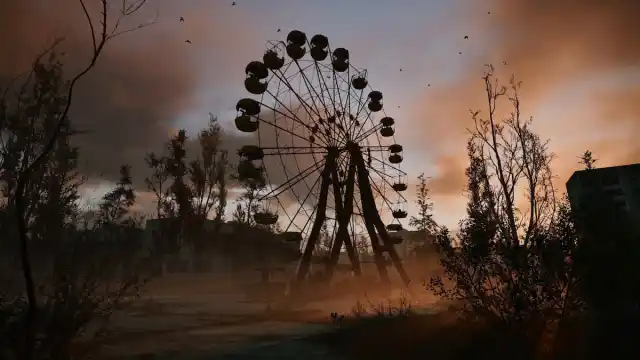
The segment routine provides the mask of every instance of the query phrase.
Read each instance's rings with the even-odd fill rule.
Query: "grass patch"
[[[494,360],[545,359],[583,359],[588,358],[585,345],[586,333],[584,329],[588,326],[584,319],[568,319],[555,342],[555,355],[542,355],[538,342],[534,346],[520,345],[510,332],[497,330],[481,323],[461,319],[454,308],[432,313],[420,313],[411,308],[409,304],[392,304],[390,301],[384,304],[357,304],[351,314],[336,316],[334,320],[336,331],[316,336],[311,341],[322,343],[336,353],[348,359],[358,360],[383,359],[467,359],[490,358]]]

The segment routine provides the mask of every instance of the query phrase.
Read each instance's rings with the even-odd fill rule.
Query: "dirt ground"
[[[398,304],[401,298],[409,301],[413,307],[433,307],[434,299],[424,292],[414,289],[411,296],[399,289],[394,290],[386,296],[361,293],[335,299],[312,301],[294,308],[273,303],[270,310],[265,302],[249,302],[244,293],[250,279],[233,276],[205,274],[181,274],[168,276],[151,282],[135,305],[128,309],[115,314],[110,332],[101,342],[96,357],[103,359],[129,358],[133,359],[188,358],[201,359],[285,359],[289,358],[304,359],[336,359],[335,355],[329,355],[326,350],[300,340],[310,335],[331,330],[334,325],[331,320],[330,313],[350,314],[359,301],[365,309],[382,304]]]

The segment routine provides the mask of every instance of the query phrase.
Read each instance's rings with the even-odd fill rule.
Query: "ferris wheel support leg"
[[[296,272],[296,277],[294,283],[294,287],[297,288],[299,284],[305,280],[309,270],[314,248],[319,236],[323,224],[325,220],[328,194],[331,172],[336,156],[333,152],[329,152],[322,174],[322,179],[316,215],[309,237],[307,241]]]
[[[410,283],[410,280],[392,242],[376,208],[370,183],[369,182],[368,171],[365,166],[362,156],[360,156],[359,167],[359,182],[361,194],[364,216],[365,214],[365,221],[371,223],[376,228],[382,243],[382,249],[380,249],[380,254],[384,251],[388,252],[390,257],[400,276],[405,286],[408,287]]]
[[[349,171],[347,179],[344,207],[342,203],[342,195],[340,189],[338,173],[336,168],[332,170],[335,205],[336,210],[338,214],[338,229],[336,237],[331,249],[330,259],[327,264],[327,281],[330,281],[333,275],[336,264],[337,265],[342,247],[344,245],[356,276],[361,277],[361,269],[359,261],[355,253],[355,250],[349,234],[348,227],[353,211],[353,207],[355,180],[355,163],[351,161],[349,167]]]
[[[353,207],[355,182],[356,166],[355,162],[351,160],[347,181],[347,197],[345,202],[350,210],[349,215],[345,220],[344,225],[345,232],[344,243],[348,256],[352,265],[355,276],[361,277],[362,274],[361,265],[352,240],[349,235],[348,228],[349,221],[353,213]]]
[[[367,180],[368,178],[368,171],[364,166],[364,161],[359,150],[352,153],[352,158],[356,159],[356,164],[358,176],[358,183],[361,195],[361,203],[362,203],[365,227],[369,235],[374,256],[374,261],[378,270],[380,279],[385,285],[390,283],[381,245],[380,240],[376,232],[374,224],[371,220],[372,216],[372,209],[375,214],[377,210],[373,201],[364,195],[365,187],[369,185]]]
[[[383,253],[379,239],[378,234],[376,233],[374,225],[365,216],[364,223],[365,221],[365,226],[370,237],[371,244],[374,255],[374,261],[378,271],[381,282],[386,285],[390,284],[390,280],[388,274],[387,268],[384,259]],[[363,207],[367,207],[366,206],[363,202]]]
[[[409,277],[397,253],[396,249],[391,240],[382,221],[378,215],[377,220],[374,220],[379,233],[385,248],[388,253],[402,280],[405,286],[408,288],[411,282]]]

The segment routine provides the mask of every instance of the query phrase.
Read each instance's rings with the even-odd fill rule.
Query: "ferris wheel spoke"
[[[350,93],[349,89],[343,102],[343,93],[342,95],[343,90],[338,82],[339,79],[342,83],[346,83],[349,87],[349,82],[344,79],[341,75],[334,70],[333,73],[334,86],[337,91],[339,101],[340,105],[340,110],[342,115],[342,119],[338,119],[343,126],[345,125],[343,119],[347,115],[346,110]],[[348,135],[347,131],[341,129],[342,131],[342,140],[348,139]],[[347,79],[350,77],[347,75]]]
[[[326,105],[324,104],[324,100],[317,92],[313,86],[311,86],[311,82],[300,65],[301,64],[297,61],[296,60],[296,64],[300,72],[300,74],[302,78],[306,88],[308,92],[311,96],[311,101],[316,110],[316,112],[320,117],[320,109],[318,108],[318,104],[316,104],[315,98],[319,98],[319,100],[324,108],[326,108]],[[314,97],[312,93],[316,95]]]
[[[300,213],[300,212],[304,207],[307,203],[312,193],[310,190],[300,204],[292,218],[295,219]],[[319,176],[311,187],[312,190],[320,183],[321,176],[320,178]],[[315,207],[314,210],[308,218],[307,223],[313,216],[314,211],[315,213]],[[287,227],[284,231],[288,231],[293,222],[293,219],[292,221]],[[299,230],[304,231],[304,227],[300,228],[298,227]]]
[[[315,163],[285,182],[269,192],[263,196],[259,198],[260,201],[279,196],[287,190],[305,179],[315,171],[319,169],[323,165],[321,164],[326,161],[324,160]]]
[[[289,173],[288,173],[286,164],[282,155],[283,154],[277,154],[283,169],[285,177],[289,178]],[[296,192],[291,188],[293,195],[297,198],[299,197],[298,196]],[[296,161],[296,166],[297,168],[300,173],[300,169]],[[305,213],[307,216],[309,215],[306,209],[305,208]],[[279,197],[277,197],[279,203],[281,203]],[[287,215],[288,216],[290,221],[294,221],[293,220]],[[282,206],[285,211],[286,214],[286,209]],[[314,156],[314,160],[316,159]],[[317,159],[316,162],[318,162]],[[264,160],[263,163],[264,165]],[[268,176],[267,179],[268,181]],[[305,184],[306,186],[306,181]]]
[[[314,62],[315,66],[315,72],[318,79],[318,81],[320,85],[320,92],[323,99],[324,99],[325,94],[324,96],[325,90],[329,99],[329,100],[333,100],[329,93],[329,89],[327,85],[325,80],[325,76],[322,70],[327,68],[318,62]],[[333,110],[335,113],[336,108],[334,103],[332,101]],[[328,109],[327,105],[324,109]],[[322,67],[324,69],[321,69],[321,65]]]
[[[327,84],[326,83],[324,75],[321,69],[320,68],[320,64],[317,62],[315,62],[316,74],[320,83],[320,89],[323,96],[322,95],[323,99],[325,90],[331,102],[331,104],[333,108],[333,113],[335,113],[337,109],[334,99],[330,94],[330,92]],[[327,107],[325,106],[325,108],[329,108]],[[323,87],[324,84],[324,89]]]
[[[351,91],[347,91],[347,94],[345,103],[343,105],[343,114],[345,114],[348,106],[348,108],[350,114],[351,106],[350,102],[351,98]],[[347,79],[350,79],[350,68],[348,68],[347,71]],[[347,84],[349,84],[348,81]]]
[[[384,196],[380,191],[378,186],[373,182],[373,178],[369,175],[369,177],[372,181],[372,185],[377,189],[381,196],[385,197]],[[385,183],[387,185],[391,188],[393,188],[392,184],[385,178],[387,177],[381,177],[381,178]],[[399,197],[403,202],[407,202],[407,200],[400,192],[396,192]],[[378,171],[374,169],[374,171],[379,173]]]
[[[370,132],[372,128],[373,129],[380,124],[375,124],[373,120],[372,113],[370,110],[366,109],[365,112],[366,116],[364,116],[365,119],[362,125],[358,131],[354,136],[354,139],[356,139],[356,141],[360,141],[365,138],[367,138],[370,134],[363,136],[361,135],[365,129],[367,123],[368,123],[372,124],[370,129],[364,132]],[[382,110],[383,112],[384,114],[384,110]],[[374,132],[376,131],[378,130],[374,130]]]
[[[362,141],[363,139],[368,137],[379,131],[382,127],[382,125],[381,124],[377,124],[365,132],[362,133],[357,135],[356,142]]]
[[[335,97],[335,92],[336,86],[332,86],[332,91],[330,91],[329,87],[326,82],[325,77],[320,69],[320,64],[316,61],[316,72],[318,77],[318,81],[320,82],[321,93],[323,94],[322,98],[324,98],[324,91],[326,91],[327,96],[330,100],[333,108],[333,116],[337,113],[339,109],[336,104]],[[324,67],[331,70],[335,78],[335,72],[332,67]],[[333,128],[328,124],[324,127],[333,130]],[[338,129],[344,136],[344,130],[339,128]],[[338,121],[340,119],[335,119]],[[344,140],[344,137],[341,139]],[[327,108],[325,105],[325,109]]]
[[[279,82],[276,91],[275,96],[268,88],[264,91],[272,97],[276,104],[287,110],[291,116],[283,113],[275,108],[265,104],[262,101],[261,105],[266,107],[270,109],[276,113],[282,116],[300,124],[304,127],[306,125],[304,121],[298,117],[296,113],[294,112],[280,100],[280,96],[287,91],[289,91],[288,88],[281,93],[282,82]],[[293,60],[287,64],[285,71],[293,64]],[[272,72],[271,78],[275,77],[277,78],[276,74]]]
[[[389,147],[387,146],[375,145],[361,145],[360,147],[363,149],[369,149],[373,151],[384,151],[388,150]]]
[[[275,102],[290,113],[290,115],[288,115],[275,108],[268,105],[263,102],[260,102],[260,105],[265,107],[278,114],[284,117],[300,124],[301,125],[306,127],[307,124],[301,119],[287,106],[280,100],[278,94],[274,94],[267,89],[265,92],[273,98]]]
[[[254,117],[260,121],[260,122],[273,127],[286,133],[287,133],[292,136],[298,138],[307,142],[309,142],[309,140],[308,139],[285,128],[267,120],[258,115]]]
[[[319,200],[316,208],[317,212],[301,258],[298,266],[296,280],[301,281],[305,278],[308,272],[314,248],[320,234],[322,226],[325,221],[326,215],[327,197],[329,188],[330,170],[333,166],[335,159],[335,155],[332,151],[327,157],[327,163],[322,172],[322,180]]]
[[[327,154],[327,149],[323,147],[293,147],[261,147],[264,153],[264,156],[289,155],[300,155],[323,154]],[[314,157],[314,160],[318,161],[317,158]]]
[[[296,225],[296,226],[303,234],[307,229],[307,228],[314,218],[315,213],[316,215],[317,209],[318,208],[314,208],[309,216],[308,216],[306,221],[302,228]],[[307,241],[309,240],[307,239],[306,239]],[[306,246],[306,243],[305,244]]]
[[[405,172],[399,168],[393,165],[383,161],[375,157],[372,157],[373,160],[375,160],[380,163],[384,166],[388,167],[396,171],[402,176],[406,175],[406,172]],[[373,169],[376,171],[379,171],[375,169]]]
[[[291,135],[307,142],[310,142],[308,138],[294,132],[279,125],[275,124],[275,121],[271,122],[258,115],[253,116],[261,122],[274,127],[287,133]],[[284,117],[285,118],[297,123],[303,127],[307,128],[309,126],[305,122],[300,119],[294,114],[291,116],[285,114],[280,111],[261,102],[261,106],[263,106]],[[291,111],[289,108],[280,103],[284,107],[288,109],[290,113]],[[321,141],[327,146],[326,141]],[[319,140],[323,140],[321,137]]]
[[[334,106],[335,108],[341,111],[343,116],[345,115],[344,112],[345,108],[342,100],[341,89],[339,86],[338,82],[338,78],[339,78],[344,81],[332,66],[332,68],[333,92]],[[335,104],[336,93],[337,91],[337,95],[339,104],[339,109],[338,108]],[[331,48],[329,48],[330,53],[331,52]],[[337,120],[340,121],[342,120]]]
[[[320,99],[320,101],[324,107],[326,112],[329,107],[327,104],[325,97],[325,92],[326,90],[326,95],[329,99],[333,108],[333,114],[335,115],[337,112],[337,108],[334,100],[330,93],[327,85],[323,75],[317,62],[316,63],[316,75],[320,84],[320,94],[317,93],[317,91],[314,91]],[[326,129],[329,129],[329,131],[336,131],[330,124],[326,123],[323,127]],[[338,127],[339,132],[344,135],[344,130]],[[343,135],[342,140],[345,140]]]
[[[369,180],[371,188],[378,194],[383,201],[389,208],[393,208],[393,206],[390,201],[384,194],[370,176]]]
[[[357,120],[361,110],[365,105],[364,106],[365,103],[362,98],[364,94],[364,89],[359,91],[361,92],[360,93],[358,99],[356,110],[356,114],[354,117],[354,121],[351,122],[348,132],[348,133],[351,139],[355,138],[355,133],[359,127],[357,124]],[[350,105],[350,110],[351,108],[351,103]],[[362,124],[359,125],[362,126]]]
[[[263,104],[262,105],[283,116],[291,120],[305,128],[309,129],[309,125],[297,116],[297,114],[292,111],[290,107],[285,105],[281,100],[280,102],[279,96],[274,95],[267,90],[269,94],[275,101],[277,103],[282,107],[286,109],[292,116],[289,116],[274,108],[267,105]],[[323,132],[321,137],[322,141],[325,145],[329,145],[329,140]],[[305,108],[305,111],[312,122],[312,116]],[[300,107],[305,107],[301,102]],[[299,99],[301,97],[298,95]],[[308,139],[305,140],[309,141]]]
[[[286,78],[282,72],[281,70],[275,70],[274,73],[280,80],[295,96],[304,108],[307,113],[308,117],[309,115],[309,119],[313,119],[313,114],[310,112],[313,110],[299,94],[298,92],[294,90],[290,83]],[[322,116],[318,113],[314,114],[318,117]],[[278,72],[281,75],[277,75]]]

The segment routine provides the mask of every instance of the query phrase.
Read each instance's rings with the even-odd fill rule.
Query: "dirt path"
[[[332,330],[333,326],[329,316],[330,312],[349,313],[359,299],[367,307],[374,305],[367,299],[345,298],[338,300],[310,303],[300,309],[267,313],[265,304],[247,302],[243,294],[235,292],[218,292],[194,285],[186,289],[182,285],[180,289],[171,288],[166,285],[154,290],[152,296],[126,312],[119,313],[114,317],[112,332],[101,343],[98,356],[103,359],[281,359],[304,359],[343,360],[331,354],[322,345],[303,340],[309,336]]]

